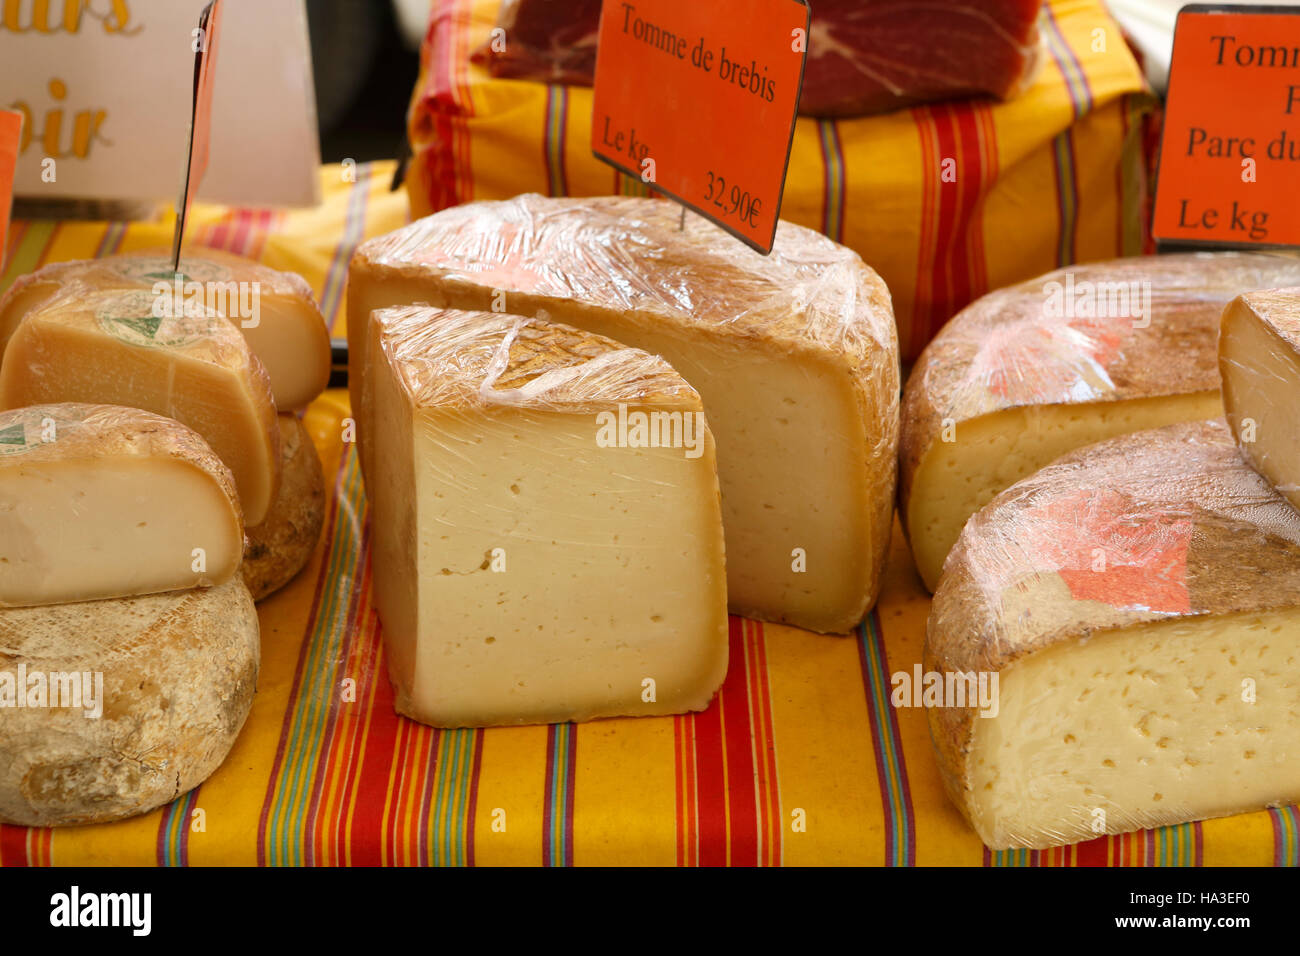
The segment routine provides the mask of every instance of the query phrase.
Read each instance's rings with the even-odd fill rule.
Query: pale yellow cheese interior
[[[314,304],[294,298],[262,295],[257,326],[245,326],[244,321],[236,322],[253,353],[266,368],[277,409],[286,412],[304,407],[317,397],[328,385],[331,366],[331,355],[328,329]]]
[[[219,584],[229,579],[240,565],[244,539],[239,515],[225,491],[208,474],[188,463],[171,458],[118,457],[86,461],[32,462],[20,455],[0,456],[0,605],[27,606],[131,596]]]
[[[914,476],[906,518],[911,548],[923,582],[931,592],[937,587],[944,561],[969,517],[1011,485],[1072,450],[1119,435],[1178,422],[1220,417],[1223,408],[1217,391],[1110,402],[1024,406],[1006,409],[956,424],[952,443],[936,438],[922,458]]]
[[[1255,810],[1300,799],[1300,609],[1260,613],[1245,613],[1145,624],[1057,645],[1012,664],[1000,673],[997,717],[974,719],[970,807],[974,825],[984,842],[994,849],[1067,844],[1115,833]]]
[[[1221,368],[1226,416],[1246,461],[1295,506],[1300,509],[1300,356],[1275,333],[1266,327],[1241,300],[1235,300],[1225,312],[1220,345]]]
[[[669,714],[705,708],[725,676],[727,660],[725,578],[712,450],[693,460],[674,448],[598,448],[595,416],[510,408],[485,414],[445,408],[414,410],[390,382],[377,383],[375,450],[379,466],[372,475],[374,587],[400,713],[437,726],[474,726],[583,720],[601,716]]]
[[[696,332],[686,335],[636,322],[613,312],[572,303],[548,305],[548,317],[662,356],[700,393],[716,441],[727,553],[727,585],[732,612],[827,632],[849,631],[868,609],[867,599],[877,577],[872,470],[894,464],[871,461],[864,415],[885,414],[887,410],[860,408],[848,371],[814,355],[795,355],[758,340],[729,340]],[[373,310],[401,304],[426,303],[439,307],[473,309],[490,307],[491,289],[473,289],[473,301],[456,301],[427,283],[395,279],[376,280],[354,267],[349,292],[349,322],[359,322]],[[360,430],[366,430],[368,413],[361,398],[361,382],[352,383]],[[365,348],[363,337],[352,335],[353,348]],[[362,436],[363,465],[367,454]]]

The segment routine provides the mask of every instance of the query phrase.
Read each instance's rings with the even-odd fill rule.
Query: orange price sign
[[[805,0],[605,0],[601,15],[594,89],[592,148],[596,157],[696,210],[764,254],[771,251],[779,214],[802,80],[810,15]]]
[[[1300,245],[1300,209],[1296,185],[1300,176],[1300,9],[1293,7],[1195,4],[1182,8],[1177,19],[1159,169],[1153,233],[1161,241],[1217,245]]]
[[[0,270],[6,262],[7,236],[11,210],[15,171],[21,138],[23,123],[23,114],[0,109]]]

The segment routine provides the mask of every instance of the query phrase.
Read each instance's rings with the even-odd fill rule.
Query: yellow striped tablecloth
[[[369,586],[367,512],[354,449],[340,440],[348,401],[338,389],[322,396],[305,414],[331,486],[325,533],[311,564],[286,590],[259,605],[263,662],[252,714],[227,761],[205,784],[160,811],[115,824],[53,830],[0,827],[0,863],[10,865],[640,864],[1139,865],[1300,864],[1295,807],[1132,834],[1049,851],[989,853],[944,797],[930,749],[924,712],[889,706],[890,675],[919,664],[929,603],[896,532],[880,605],[854,636],[834,637],[732,618],[730,671],[724,689],[706,713],[684,717],[624,719],[545,727],[439,731],[396,717]],[[285,214],[198,207],[190,225],[192,242],[248,255],[307,277],[338,337],[348,257],[359,241],[403,224],[406,196],[388,191],[393,167],[362,164],[351,183],[338,166],[323,169],[324,206]],[[170,240],[171,217],[131,224],[19,222],[0,288],[43,263],[164,245]]]

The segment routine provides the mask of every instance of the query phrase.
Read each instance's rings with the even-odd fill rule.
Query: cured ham
[[[1030,83],[1039,57],[1039,0],[815,0],[800,113],[818,116],[853,116],[884,112],[920,103],[985,95],[1008,99]],[[601,0],[504,0],[497,25],[505,32],[473,55],[495,76],[573,85],[590,85],[594,73]]]

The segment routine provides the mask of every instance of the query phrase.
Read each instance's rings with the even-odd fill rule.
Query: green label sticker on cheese
[[[103,330],[123,342],[132,346],[182,348],[211,337],[217,332],[220,316],[204,307],[186,303],[169,289],[165,294],[142,290],[126,293],[114,300],[112,304],[96,313],[96,319]]]
[[[172,268],[171,261],[164,257],[125,257],[112,263],[120,276],[132,281],[150,284],[160,281],[173,283],[177,275]],[[183,282],[195,282],[226,281],[233,278],[231,271],[216,263],[204,260],[183,260],[183,268],[180,276]]]
[[[2,416],[10,422],[0,427],[0,455],[13,455],[26,452],[35,446],[52,443],[58,439],[60,430],[67,421],[53,417],[48,414],[48,410],[34,409],[23,409]]]

